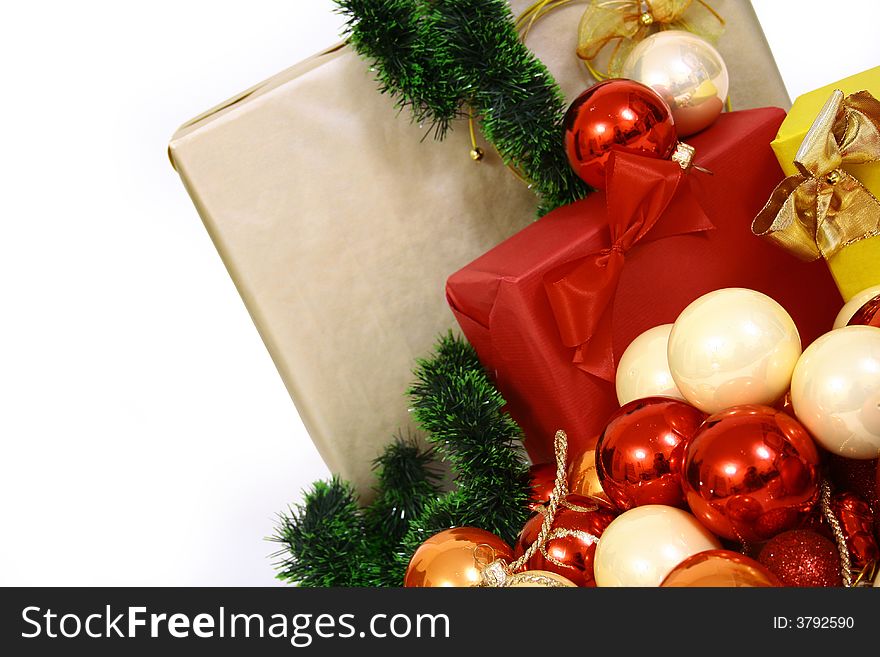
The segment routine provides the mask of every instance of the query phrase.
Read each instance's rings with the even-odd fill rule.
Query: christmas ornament
[[[634,508],[620,515],[607,527],[600,540],[594,559],[595,582],[599,586],[659,586],[669,572],[688,557],[702,551],[722,548],[718,540],[689,513],[673,507],[658,505],[649,505]]]
[[[878,294],[863,305],[858,309],[849,321],[847,325],[862,325],[880,328],[880,294]]]
[[[793,369],[801,353],[800,337],[792,319],[778,303],[766,295],[749,289],[727,288],[708,293],[686,307],[674,324],[669,338],[668,355],[670,370],[677,386],[687,401],[707,413],[715,413],[728,407],[745,404],[773,404],[785,393],[789,386]]]
[[[677,141],[671,112],[662,99],[649,87],[631,80],[611,79],[595,85],[578,96],[568,109],[564,119],[564,141],[569,163],[579,177],[593,187],[604,188],[606,164],[612,151],[620,151],[662,159],[669,159],[675,150]]]
[[[875,516],[870,506],[863,500],[852,492],[835,493],[831,500],[831,510],[838,519],[845,543],[850,554],[853,567],[860,570],[880,560],[880,551],[876,540],[873,534],[875,520]]]
[[[576,587],[576,584],[564,577],[556,573],[540,570],[530,570],[520,573],[516,573],[508,577],[504,585],[507,587]]]
[[[538,511],[540,507],[546,504],[549,500],[554,487],[556,472],[555,464],[551,463],[533,464],[529,469],[529,474],[531,490],[531,497],[528,507],[534,511]]]
[[[578,56],[585,60],[590,71],[596,78],[609,77],[596,70],[596,66],[607,70],[610,75],[618,75],[627,56],[641,41],[660,30],[686,30],[700,34],[710,39],[717,39],[724,31],[724,19],[708,2],[687,0],[615,0],[591,0],[580,22],[577,52]],[[604,66],[596,63],[596,59],[607,60]],[[604,58],[603,51],[609,54]]]
[[[807,348],[795,367],[791,388],[793,405],[797,416],[821,445],[830,452],[849,458],[862,459],[874,459],[880,456],[880,329],[866,326],[848,326],[823,335]]]
[[[779,534],[768,541],[760,551],[758,561],[777,577],[785,586],[800,587],[838,587],[844,585],[841,576],[838,548],[828,539],[810,530],[796,529]]]
[[[508,561],[512,559],[513,551],[504,541],[489,532],[474,527],[459,527],[439,532],[421,544],[414,553],[407,568],[404,580],[404,587],[468,587],[477,585],[482,581],[478,564],[482,562],[488,563],[500,559]]]
[[[826,464],[828,477],[832,483],[834,490],[841,492],[852,492],[867,502],[870,506],[875,507],[880,503],[878,496],[877,483],[876,479],[880,460],[876,459],[866,460],[850,459],[826,452],[823,459]]]
[[[687,502],[695,516],[712,532],[727,539],[749,542],[759,542],[797,526],[819,498],[819,454],[808,433],[796,420],[773,408],[746,404],[710,416],[685,448],[683,482]]]
[[[600,482],[596,465],[596,449],[587,449],[574,456],[568,465],[567,472],[568,489],[571,493],[592,499],[600,502],[604,502],[613,508],[613,504],[603,489]]]
[[[678,30],[669,30],[656,33],[646,38],[633,49],[623,64],[622,77],[633,79],[654,89],[671,109],[678,137],[683,138],[705,129],[715,121],[721,112],[728,94],[729,80],[726,64],[716,49],[704,39],[689,32]]]
[[[556,572],[534,569],[518,572],[526,568],[541,551],[546,555],[548,542],[560,538],[572,537],[590,542],[581,535],[581,530],[567,530],[560,535],[559,529],[554,527],[563,504],[568,508],[587,514],[599,511],[597,507],[577,509],[574,502],[591,501],[584,498],[577,498],[573,501],[568,501],[565,476],[567,451],[567,437],[564,431],[559,430],[554,437],[554,448],[556,459],[556,475],[553,488],[546,507],[534,517],[539,518],[537,531],[530,544],[525,544],[521,538],[517,545],[518,558],[510,564],[507,559],[501,558],[490,560],[486,550],[476,556],[476,562],[480,570],[480,586],[495,587],[561,587],[576,586],[572,581]],[[579,571],[571,569],[572,574],[583,574]],[[558,560],[550,559],[551,563],[555,565]]]
[[[681,470],[684,453],[684,444],[693,436],[704,420],[704,413],[682,401],[658,397],[632,401],[621,408],[611,417],[599,439],[596,449],[596,459],[601,486],[616,506],[624,510],[647,504],[662,504],[672,506],[685,506],[681,485]]]
[[[691,556],[673,569],[661,584],[661,587],[727,587],[738,588],[761,587],[779,587],[783,584],[761,564],[742,554],[727,550],[709,550]]]
[[[561,501],[553,519],[550,530],[540,548],[526,561],[525,566],[532,570],[546,570],[564,576],[578,586],[594,586],[593,568],[594,554],[601,535],[617,514],[595,503],[590,499],[570,494]],[[525,525],[515,546],[514,551],[516,558],[522,556],[531,545],[537,542],[547,511],[545,510],[534,515]]]
[[[650,329],[639,336],[628,346],[621,357],[616,374],[616,390],[619,404],[622,406],[633,400],[657,396],[670,397],[680,399],[685,399],[676,386],[668,366],[667,353],[668,340],[673,324],[665,324]]]
[[[847,325],[856,313],[866,304],[880,295],[880,285],[875,285],[859,292],[850,299],[843,307],[838,314],[833,325],[833,329],[837,329]]]

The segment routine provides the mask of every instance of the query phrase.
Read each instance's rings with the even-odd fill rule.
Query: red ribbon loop
[[[544,284],[564,345],[575,349],[573,361],[580,368],[605,380],[613,380],[615,363],[612,347],[611,319],[614,299],[628,252],[639,242],[656,240],[665,237],[715,229],[686,184],[685,172],[674,162],[619,152],[611,154],[607,169],[606,202],[610,246],[552,269],[544,276]],[[674,198],[677,211],[658,222]]]

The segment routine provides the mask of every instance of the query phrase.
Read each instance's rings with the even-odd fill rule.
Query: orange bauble
[[[404,587],[471,587],[479,584],[481,580],[480,564],[485,564],[500,558],[510,562],[513,558],[513,551],[502,539],[487,531],[471,527],[459,527],[439,532],[420,545],[413,555],[407,568],[404,580]]]
[[[761,564],[750,558],[736,552],[725,550],[708,550],[691,556],[674,568],[661,583],[660,587],[732,587],[739,588],[762,587],[778,587],[782,585],[775,575]]]
[[[596,465],[596,450],[592,448],[574,455],[569,461],[567,472],[568,489],[570,493],[586,497],[591,497],[612,504],[610,499],[601,486]]]

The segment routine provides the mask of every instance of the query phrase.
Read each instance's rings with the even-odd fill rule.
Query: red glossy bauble
[[[593,571],[593,561],[597,543],[604,530],[617,515],[607,507],[592,499],[570,494],[563,501],[556,513],[549,538],[542,549],[536,552],[526,564],[526,569],[549,571],[566,577],[578,586],[595,586]],[[537,538],[544,520],[544,514],[539,512],[527,521],[515,546],[515,557],[519,558]]]
[[[880,328],[880,294],[867,302],[859,308],[849,321],[847,326],[860,325],[872,326]]]
[[[596,449],[596,460],[599,479],[603,489],[614,503],[622,510],[648,504],[658,504],[683,507],[685,503],[681,483],[681,473],[685,444],[696,432],[706,417],[702,412],[682,401],[669,398],[654,397],[632,401],[625,405],[612,416],[599,438]]]
[[[850,553],[853,566],[860,569],[872,562],[880,560],[880,551],[873,532],[875,520],[875,515],[870,506],[862,499],[853,493],[844,492],[835,494],[832,498],[831,507],[833,512],[838,519]]]
[[[843,585],[840,569],[839,554],[834,542],[810,530],[799,529],[784,532],[769,540],[759,552],[758,561],[780,579],[785,586],[796,587],[838,587]]]
[[[622,79],[610,79],[595,85],[581,94],[570,106],[564,119],[565,147],[570,164],[579,177],[593,187],[605,188],[605,168],[611,151],[622,151],[662,159],[670,157],[677,143],[676,133],[670,109],[659,95],[649,87],[635,81]]]
[[[541,463],[532,465],[529,469],[529,473],[531,490],[531,496],[528,507],[533,511],[537,511],[544,505],[548,503],[555,484],[556,472],[556,463]]]
[[[769,407],[757,405],[742,405],[710,416],[687,445],[683,475],[683,483],[687,502],[695,516],[712,532],[726,539],[750,542],[759,542],[797,526],[817,501],[819,494],[819,455],[815,444],[800,423],[786,414]]]

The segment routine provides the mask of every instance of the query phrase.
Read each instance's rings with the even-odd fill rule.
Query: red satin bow
[[[613,380],[615,372],[615,359],[612,348],[612,325],[613,305],[627,252],[640,242],[715,229],[688,187],[684,171],[675,162],[618,152],[611,155],[607,169],[606,202],[611,246],[556,267],[545,275],[544,284],[564,345],[575,348],[573,362],[582,370],[609,381]],[[664,213],[674,197],[676,201],[675,212]]]

